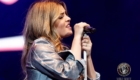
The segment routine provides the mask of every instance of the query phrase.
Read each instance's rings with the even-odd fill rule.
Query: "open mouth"
[[[67,28],[72,29],[70,25],[67,25]]]

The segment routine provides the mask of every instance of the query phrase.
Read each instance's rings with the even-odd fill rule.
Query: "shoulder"
[[[35,49],[40,49],[40,48],[44,49],[49,48],[54,48],[53,44],[48,40],[44,38],[39,38],[35,40],[34,41],[32,47]]]
[[[34,44],[50,44],[52,43],[48,40],[44,38],[39,38],[35,40],[34,39]]]

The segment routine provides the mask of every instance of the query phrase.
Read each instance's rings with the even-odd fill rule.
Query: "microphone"
[[[97,30],[95,28],[88,26],[90,27],[85,26],[84,29],[83,34],[84,32],[83,36],[86,36],[87,33],[93,33]],[[87,52],[85,51],[83,51],[83,57],[86,62],[85,66],[85,70],[84,75],[85,76],[84,80],[87,80]]]
[[[96,30],[96,28],[90,27],[84,27],[84,33],[94,33]]]

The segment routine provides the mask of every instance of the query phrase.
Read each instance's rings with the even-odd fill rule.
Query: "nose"
[[[68,15],[66,18],[66,21],[71,21],[71,19]]]

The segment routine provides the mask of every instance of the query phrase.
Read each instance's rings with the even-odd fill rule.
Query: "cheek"
[[[66,26],[64,22],[62,21],[58,21],[55,26],[56,28],[56,32],[63,38],[67,37],[71,35],[72,35],[73,32],[71,32],[73,31],[68,28],[66,28]]]
[[[56,28],[59,33],[64,31],[65,29],[65,27],[63,23],[59,23],[56,27]]]
[[[63,28],[64,24],[65,23],[61,20],[57,20],[55,24],[56,29],[57,28],[61,28],[59,29]]]
[[[60,21],[58,22],[56,22],[55,27],[56,31],[60,36],[65,30],[65,28],[64,24]]]

